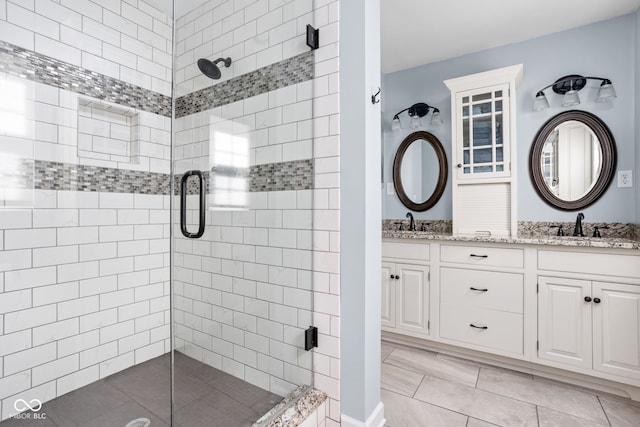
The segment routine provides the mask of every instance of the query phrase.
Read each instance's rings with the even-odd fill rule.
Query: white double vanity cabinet
[[[382,328],[384,338],[442,350],[586,385],[612,390],[619,388],[636,400],[640,398],[640,354],[640,249],[602,249],[540,244],[476,242],[448,237],[438,240],[437,236],[424,234],[425,238],[384,238],[382,245]]]
[[[453,233],[446,234],[424,231],[384,229],[382,248],[382,323],[383,339],[444,352],[611,392],[640,400],[640,245],[637,241],[601,238],[551,236],[548,227],[546,235],[518,236],[516,205],[515,139],[515,87],[520,79],[523,67],[516,66],[446,81],[452,93],[452,164]],[[588,119],[584,125],[600,139],[600,153],[615,152],[615,144],[609,134],[600,133]],[[569,119],[580,123],[589,113],[570,114]],[[616,163],[603,154],[601,171],[605,171],[607,162]],[[540,168],[541,159],[533,159],[533,168]],[[396,166],[401,167],[402,158],[395,158],[394,173]],[[610,143],[613,150],[608,150],[604,143]]]

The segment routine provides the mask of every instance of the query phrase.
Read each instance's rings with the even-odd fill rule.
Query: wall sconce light
[[[442,118],[441,120],[439,109],[424,103],[417,103],[403,110],[394,115],[391,130],[396,131],[402,129],[402,126],[399,117],[400,114],[406,111],[411,118],[410,126],[412,130],[421,126],[421,118],[427,115],[431,109],[432,113],[431,120],[431,126],[438,126],[442,124]]]
[[[601,82],[596,102],[601,103],[609,101],[617,97],[615,90],[610,79],[595,77],[586,77],[579,75],[567,75],[557,80],[551,84],[538,91],[535,98],[533,106],[534,111],[540,111],[549,108],[549,103],[544,93],[545,90],[551,87],[555,93],[563,95],[562,107],[572,107],[580,104],[580,99],[578,93],[586,84],[588,79],[600,80]]]

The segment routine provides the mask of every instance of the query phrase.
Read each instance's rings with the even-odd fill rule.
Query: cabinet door
[[[428,302],[429,288],[429,268],[425,266],[402,264],[396,264],[396,272],[400,277],[397,284],[396,295],[397,301],[396,328],[402,330],[424,335],[428,335],[429,306]]]
[[[585,301],[585,297],[591,297],[591,281],[548,277],[539,277],[538,314],[538,328],[539,350],[538,354],[540,358],[574,366],[591,369],[592,365],[592,344],[591,307],[593,303]]]
[[[395,284],[399,281],[395,279],[395,265],[391,263],[383,262],[382,265],[381,281],[382,287],[381,297],[382,301],[381,314],[381,325],[384,327],[395,328],[396,324],[396,318],[395,309],[396,301]]]
[[[628,378],[640,379],[640,286],[611,283],[593,282],[593,298],[599,298],[600,303],[593,303],[594,369],[600,371],[624,376]]]
[[[456,151],[457,163],[457,179],[463,179],[507,177],[510,175],[509,152],[509,84],[503,84],[456,93],[456,109],[458,142]]]

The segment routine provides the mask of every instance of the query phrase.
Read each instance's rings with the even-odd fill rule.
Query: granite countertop
[[[327,397],[326,393],[314,388],[301,385],[267,413],[260,419],[254,423],[252,427],[295,427],[303,424],[310,414],[319,407],[326,401]],[[318,411],[326,411],[323,407]]]
[[[454,236],[450,234],[439,234],[431,232],[425,232],[417,231],[413,232],[407,231],[400,231],[382,230],[382,238],[418,239],[421,240],[438,240],[467,242],[521,244],[532,245],[557,246],[580,247],[603,248],[631,249],[640,250],[640,241],[620,238],[602,238],[565,236],[559,237],[554,236],[525,238],[525,237],[508,238],[506,237],[483,237],[461,236]]]

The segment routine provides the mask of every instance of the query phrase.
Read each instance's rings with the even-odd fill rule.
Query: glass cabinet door
[[[457,93],[456,102],[460,119],[458,126],[459,135],[462,135],[462,144],[458,146],[457,161],[458,178],[463,179],[503,177],[509,176],[508,111],[508,85],[504,84]]]

